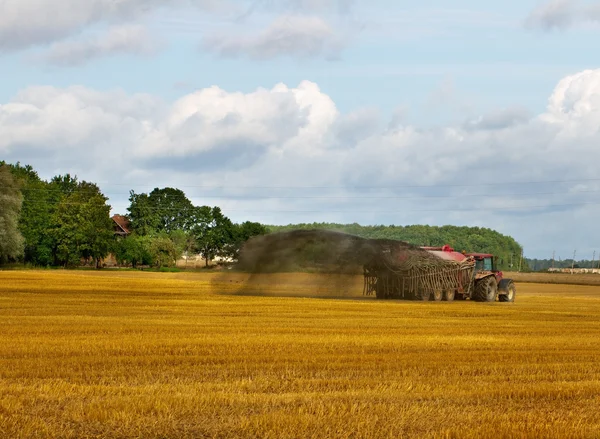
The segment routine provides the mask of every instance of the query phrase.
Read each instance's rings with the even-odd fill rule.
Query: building
[[[111,218],[113,221],[113,227],[115,236],[125,237],[129,235],[131,232],[129,228],[130,226],[130,222],[128,218],[122,215],[115,215]]]

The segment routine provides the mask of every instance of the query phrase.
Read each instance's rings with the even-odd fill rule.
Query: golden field
[[[525,273],[512,272],[508,273],[505,273],[505,277],[513,279],[518,282],[543,283],[577,285],[593,285],[600,286],[600,275],[596,274],[581,274],[559,273],[536,272],[530,273]]]
[[[0,271],[0,438],[496,438],[600,438],[600,287],[520,283],[515,304],[387,302],[361,297],[361,278],[348,281],[309,274],[275,275],[255,279],[248,291],[238,291],[244,276],[224,274],[55,271]]]

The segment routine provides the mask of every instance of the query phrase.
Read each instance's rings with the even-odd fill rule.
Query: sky
[[[115,213],[126,214],[130,189],[138,193],[165,187],[181,188],[196,205],[218,205],[234,221],[258,221],[269,224],[325,222],[396,225],[422,224],[488,227],[515,238],[531,258],[572,257],[591,259],[600,249],[600,68],[596,45],[600,37],[600,0],[505,0],[501,2],[423,0],[419,2],[394,0],[0,0],[0,160],[32,165],[44,179],[67,173],[99,185]]]

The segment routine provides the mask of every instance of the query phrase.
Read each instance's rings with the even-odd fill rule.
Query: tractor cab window
[[[489,271],[493,271],[493,261],[491,257],[488,257],[477,260],[476,261],[476,269],[479,270]]]

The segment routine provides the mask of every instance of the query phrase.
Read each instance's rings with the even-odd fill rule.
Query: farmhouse
[[[110,218],[113,220],[113,228],[115,236],[126,237],[131,233],[129,229],[130,223],[129,219],[122,215],[117,214]]]

